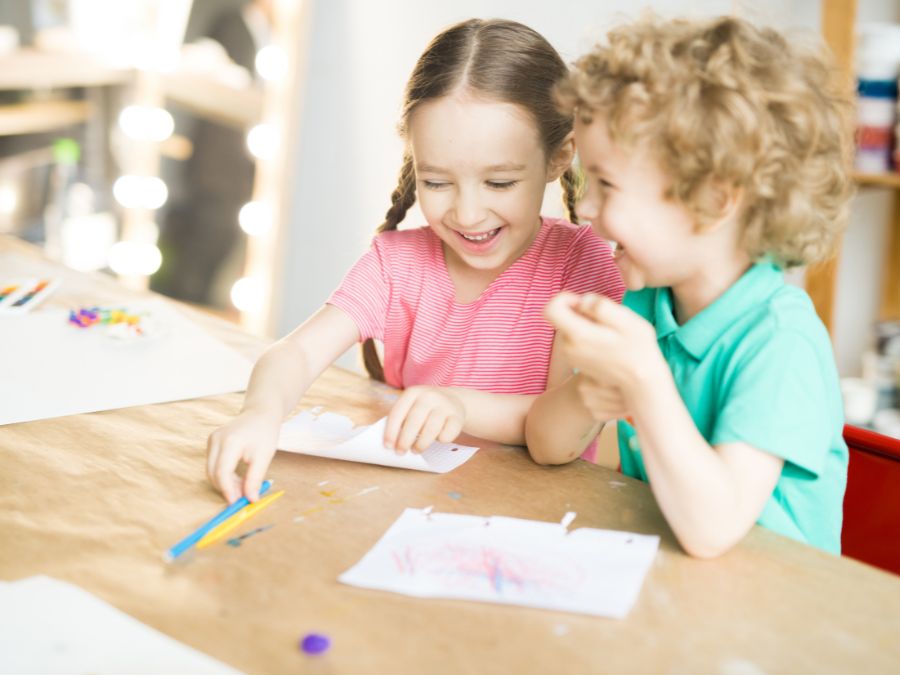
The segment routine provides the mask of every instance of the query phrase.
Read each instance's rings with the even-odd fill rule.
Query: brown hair
[[[626,148],[638,144],[650,151],[672,181],[666,196],[689,207],[701,228],[717,216],[717,207],[706,199],[715,182],[742,190],[742,246],[754,258],[768,255],[786,268],[826,259],[846,224],[853,189],[850,171],[852,152],[851,93],[822,44],[809,45],[787,40],[777,32],[728,16],[705,21],[664,20],[650,16],[609,32],[607,40],[577,62],[574,71],[557,89],[564,110],[578,108],[587,123],[594,112],[603,116],[612,139]]]
[[[403,109],[398,129],[402,137],[406,136],[410,115],[420,103],[448,95],[462,87],[489,100],[519,105],[530,114],[535,122],[547,159],[560,147],[572,128],[572,116],[558,109],[553,96],[554,87],[567,73],[566,65],[553,47],[539,34],[526,26],[512,21],[471,19],[449,27],[433,39],[418,60],[406,86]],[[416,179],[412,157],[408,150],[404,154],[397,186],[391,196],[391,205],[376,232],[394,231],[416,199]],[[574,222],[579,177],[570,167],[560,178],[570,219]],[[369,376],[384,382],[384,372],[372,339],[363,344],[363,358]]]

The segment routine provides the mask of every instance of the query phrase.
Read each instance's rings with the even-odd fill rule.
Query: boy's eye
[[[519,181],[515,180],[511,180],[497,181],[491,180],[486,182],[488,186],[494,189],[502,190],[509,189],[516,185]]]

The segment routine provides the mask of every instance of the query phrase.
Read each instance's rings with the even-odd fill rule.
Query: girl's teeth
[[[477,242],[484,241],[492,237],[496,234],[498,230],[497,229],[478,235],[468,235],[460,233],[464,238],[470,241]]]

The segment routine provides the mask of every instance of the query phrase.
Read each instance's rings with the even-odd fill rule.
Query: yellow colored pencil
[[[216,542],[241,524],[284,494],[284,489],[265,497],[254,503],[251,503],[228,519],[220,524],[205,535],[197,544],[197,549],[202,549]]]

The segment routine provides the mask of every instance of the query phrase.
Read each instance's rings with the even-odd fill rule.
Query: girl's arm
[[[479,390],[455,387],[414,386],[405,390],[389,414],[385,432],[385,445],[401,450],[424,451],[433,441],[452,442],[462,430],[477,437],[509,445],[524,445],[526,441],[526,419],[538,395],[497,394]],[[548,384],[553,385],[561,381],[571,371],[554,343],[548,374]],[[580,449],[587,445],[588,438]]]
[[[536,463],[548,465],[567,463],[579,457],[584,450],[602,429],[604,422],[595,420],[590,410],[584,405],[578,390],[581,375],[572,375],[562,384],[538,396],[528,413],[525,425],[526,444],[532,458]]]
[[[345,351],[358,341],[359,333],[356,324],[345,312],[331,305],[325,305],[299,327],[267,349],[253,368],[242,409],[237,417],[212,433],[208,441],[207,472],[210,479],[231,504],[243,494],[252,500],[257,500],[259,488],[274,454],[281,423],[317,377]],[[241,461],[248,465],[243,481],[236,473]]]
[[[423,452],[435,441],[450,443],[462,432],[488,440],[511,445],[522,445],[524,441],[524,421],[535,395],[498,394],[478,390],[455,387],[413,386],[405,389],[389,413],[385,429],[384,444],[401,452],[410,451]]]
[[[561,335],[557,334],[554,343],[551,370],[547,391],[537,397],[527,414],[524,427],[526,445],[533,460],[539,464],[563,464],[576,459],[599,433],[606,421],[616,416],[611,415],[596,420],[594,414],[584,403],[578,389],[583,377],[579,375],[573,375],[561,345]]]
[[[653,372],[638,382],[629,397],[635,401],[632,415],[650,485],[660,507],[682,546],[689,554],[700,557],[714,557],[725,552],[742,538],[758,519],[780,476],[784,460],[740,442],[710,446],[699,432],[682,400],[666,363],[658,352],[658,362]]]

